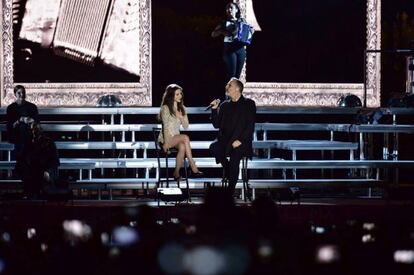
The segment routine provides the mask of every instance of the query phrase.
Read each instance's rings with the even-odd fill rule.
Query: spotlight
[[[104,95],[99,98],[98,101],[97,106],[100,107],[114,107],[121,106],[122,104],[121,100],[117,96],[107,94],[109,95]]]
[[[362,107],[362,103],[359,97],[355,95],[351,94],[349,94],[345,96],[344,95],[339,98],[337,104],[340,107],[351,107],[349,108],[358,107]]]
[[[129,246],[134,244],[139,241],[140,238],[138,232],[134,229],[130,227],[124,226],[119,226],[115,228],[114,229],[112,233],[112,243],[116,246]]]
[[[363,227],[364,230],[371,231],[375,229],[376,227],[377,226],[373,223],[370,223],[366,222],[368,223],[363,223],[362,227]]]
[[[36,235],[36,229],[34,228],[28,228],[27,231],[27,238],[29,239],[33,239]]]
[[[91,227],[87,224],[78,220],[65,220],[63,223],[64,235],[65,239],[70,242],[74,244],[79,243],[77,242],[85,241],[89,240],[92,236],[92,231]]]
[[[326,231],[325,227],[319,226],[311,226],[311,231],[314,233],[318,234],[322,234],[326,233]]]
[[[340,261],[340,253],[339,248],[335,245],[322,245],[317,249],[316,254],[316,262],[320,264],[329,264]]]
[[[413,264],[414,262],[414,250],[396,250],[394,253],[394,260],[396,263],[409,264]]]
[[[370,243],[375,242],[375,237],[373,235],[369,234],[364,234],[362,237],[362,242],[365,243]]]

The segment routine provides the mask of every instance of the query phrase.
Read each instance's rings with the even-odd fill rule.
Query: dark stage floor
[[[23,224],[25,220],[33,222],[42,221],[44,216],[48,216],[50,220],[66,218],[74,218],[92,221],[97,218],[110,220],[115,217],[128,217],[130,212],[134,213],[135,209],[150,208],[158,220],[176,218],[185,220],[189,223],[194,223],[203,204],[203,198],[193,198],[191,202],[168,202],[160,201],[160,205],[153,199],[141,198],[137,199],[125,198],[116,200],[71,200],[66,202],[60,201],[34,200],[4,200],[0,202],[0,208],[3,215],[7,215]],[[272,200],[280,222],[288,224],[304,224],[313,222],[326,223],[341,223],[350,220],[384,222],[391,222],[395,220],[414,221],[414,200],[394,200],[375,198],[303,198],[295,201],[285,201]],[[235,199],[235,206],[250,211],[254,203],[240,199]],[[272,209],[261,209],[266,212]],[[222,204],[219,201],[217,208]]]

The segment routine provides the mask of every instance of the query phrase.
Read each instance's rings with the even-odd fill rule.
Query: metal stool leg
[[[188,175],[188,168],[187,170],[188,165],[187,158],[184,158],[184,169],[186,185],[187,199],[188,202],[191,202],[190,190],[189,186]]]
[[[247,201],[247,197],[249,197],[249,193],[248,178],[247,169],[248,159],[247,157],[243,157],[242,160],[242,177],[243,185],[244,197],[244,201]]]
[[[168,173],[169,175],[168,171],[169,167],[168,166],[168,151],[167,151],[165,156],[166,168],[166,185],[168,189],[169,185],[169,177]]]

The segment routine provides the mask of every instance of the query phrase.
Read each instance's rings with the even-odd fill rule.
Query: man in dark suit
[[[238,178],[240,161],[243,157],[252,157],[253,153],[252,146],[253,134],[255,126],[256,105],[254,101],[243,96],[242,94],[244,86],[242,82],[237,78],[233,78],[226,84],[226,95],[230,98],[221,104],[219,108],[217,99],[211,102],[212,110],[211,120],[214,127],[219,129],[217,140],[210,145],[210,149],[217,163],[221,163],[225,170],[225,175],[228,179],[229,184],[228,188],[230,193],[234,193]]]
[[[14,87],[14,92],[16,99],[16,101],[8,106],[6,114],[7,120],[7,130],[9,142],[13,143],[15,147],[15,153],[17,161],[25,149],[25,148],[31,141],[30,125],[34,122],[38,122],[38,110],[36,105],[27,101],[26,100],[26,91],[23,85],[18,85]]]
[[[15,170],[22,179],[25,189],[25,193],[27,193],[27,181],[32,179],[30,177],[26,177],[27,174],[26,159],[29,153],[32,149],[32,141],[31,124],[38,122],[38,110],[36,105],[27,101],[26,100],[26,92],[25,87],[21,85],[17,85],[14,89],[14,94],[16,98],[16,101],[8,106],[6,111],[7,123],[7,133],[9,142],[14,144],[14,156],[16,160],[16,165]]]

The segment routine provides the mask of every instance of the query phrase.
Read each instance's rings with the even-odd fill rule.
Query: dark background
[[[255,8],[256,16],[263,31],[257,33],[253,44],[249,51],[248,74],[248,81],[275,82],[340,83],[359,83],[363,82],[362,73],[362,53],[365,46],[366,37],[365,33],[366,1],[362,0],[351,1],[347,0],[315,0],[311,1],[297,0],[289,1],[255,1]]]
[[[247,81],[258,82],[363,83],[363,53],[366,43],[366,0],[315,0],[311,1],[299,0],[255,0],[253,4],[257,20],[263,31],[255,33],[252,45],[248,47],[247,60]],[[205,106],[214,98],[223,98],[225,81],[221,56],[222,46],[222,38],[212,39],[210,35],[215,26],[223,20],[226,1],[218,0],[152,0],[153,74],[153,106],[159,106],[165,87],[171,83],[177,83],[184,88],[186,106]],[[34,45],[19,41],[15,50],[15,82],[135,82],[137,78],[124,72],[118,71],[102,66],[91,68],[53,55],[48,51],[36,49]],[[410,48],[414,35],[414,0],[382,0],[382,49]],[[382,101],[384,106],[390,97],[404,93],[405,89],[405,56],[391,54],[383,55],[382,72]],[[30,62],[26,62],[19,48],[32,47],[34,54]]]
[[[324,0],[306,1],[302,0],[280,1],[259,1],[254,2],[255,15],[263,31],[255,33],[252,45],[248,47],[247,60],[247,80],[251,82],[323,82],[363,83],[362,65],[363,59],[362,55],[365,45],[366,7],[365,0]],[[164,87],[170,83],[177,82],[183,86],[187,105],[205,105],[216,97],[223,97],[225,81],[223,77],[224,71],[221,58],[222,38],[212,39],[210,35],[212,30],[224,17],[224,8],[227,1],[204,1],[182,0],[176,1],[158,0],[153,2],[153,73],[153,103],[158,106]]]

